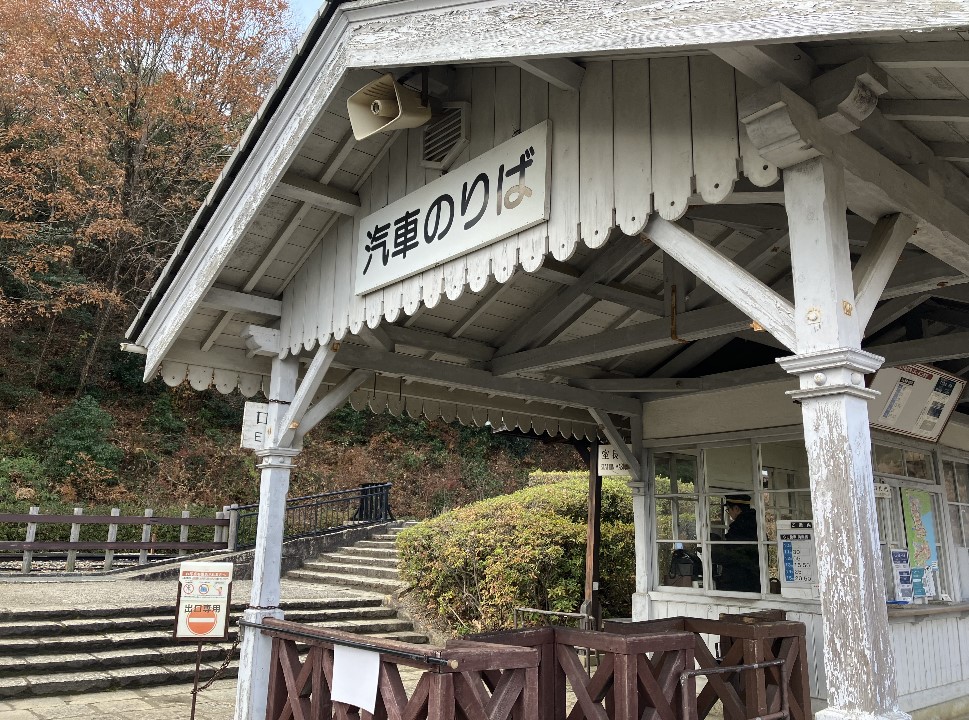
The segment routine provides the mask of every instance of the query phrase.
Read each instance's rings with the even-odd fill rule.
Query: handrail
[[[244,627],[249,627],[283,637],[288,637],[321,641],[335,645],[345,646],[425,663],[426,664],[447,666],[453,669],[458,669],[458,660],[449,660],[441,657],[402,650],[373,642],[365,642],[346,639],[327,634],[321,634],[279,627],[260,623],[256,623],[240,619],[238,625]]]
[[[390,506],[389,494],[392,483],[369,483],[356,488],[288,498],[286,503],[283,536],[284,541],[324,535],[341,531],[349,527],[361,527],[390,521],[394,519]],[[254,547],[258,517],[258,503],[235,508],[235,523],[232,528],[232,542],[234,548]]]

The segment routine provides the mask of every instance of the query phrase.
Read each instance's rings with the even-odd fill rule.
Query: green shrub
[[[576,612],[583,596],[587,505],[587,480],[581,476],[552,484],[529,487],[512,494],[486,500],[444,514],[401,532],[397,542],[402,577],[412,586],[419,602],[460,632],[490,630],[511,626],[513,607],[531,607],[563,612]],[[603,482],[601,575],[600,592],[605,617],[629,615],[635,572],[631,493],[623,481],[606,478]]]
[[[51,418],[48,424],[50,435],[45,467],[49,475],[56,478],[65,478],[83,466],[93,464],[111,473],[116,473],[123,457],[122,450],[110,442],[109,437],[114,424],[112,416],[100,407],[97,401],[89,395],[75,401]]]

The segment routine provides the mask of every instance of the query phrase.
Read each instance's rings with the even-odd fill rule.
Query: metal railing
[[[378,524],[394,520],[390,505],[389,494],[392,483],[370,483],[354,489],[287,498],[283,541],[329,534],[351,528]],[[240,505],[236,510],[237,518],[234,527],[233,546],[240,549],[255,546],[259,504]]]

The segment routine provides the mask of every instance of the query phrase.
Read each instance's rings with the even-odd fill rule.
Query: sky
[[[290,6],[299,24],[301,31],[306,29],[318,10],[322,5],[325,0],[290,0]]]

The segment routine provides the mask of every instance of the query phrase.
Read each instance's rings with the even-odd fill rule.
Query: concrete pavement
[[[0,720],[132,720],[186,720],[190,717],[191,699],[191,684],[181,688],[168,686],[63,696],[16,699],[0,703]],[[214,683],[212,687],[199,694],[195,720],[231,720],[235,704],[235,680],[221,680]]]

